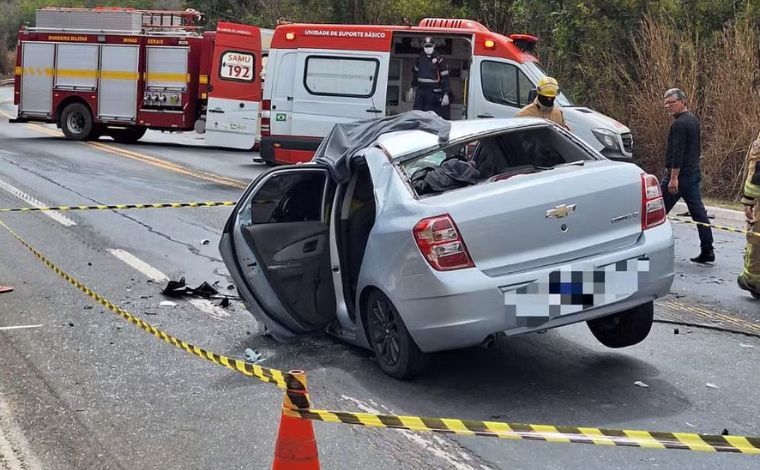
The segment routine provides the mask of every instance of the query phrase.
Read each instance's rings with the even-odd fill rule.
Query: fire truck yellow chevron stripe
[[[199,78],[199,83],[202,84],[208,84],[209,82],[209,77],[206,75],[200,75]]]
[[[405,416],[398,416],[313,409],[307,410],[291,410],[283,408],[283,413],[297,418],[370,427],[401,429],[413,431],[425,431],[470,436],[479,436],[518,440],[537,440],[554,443],[577,443],[610,446],[633,447],[711,452],[728,452],[760,455],[760,438],[755,437],[707,435],[690,433],[675,433],[633,430],[618,430],[598,428],[509,423],[499,422]]]
[[[100,71],[100,78],[108,80],[139,80],[139,73],[130,71]]]
[[[183,341],[158,329],[114,304],[104,297],[92,290],[75,278],[59,268],[23,239],[1,220],[0,226],[7,231],[49,268],[72,285],[107,309],[140,329],[173,346],[201,358],[247,376],[256,378],[264,382],[273,383],[283,390],[287,389],[289,383],[291,390],[300,383],[303,391],[306,387],[292,374],[273,369],[265,368],[239,360],[220,355]]]
[[[56,69],[56,75],[59,77],[85,78],[91,78],[95,79],[98,78],[98,70],[72,69]]]
[[[209,207],[232,206],[236,205],[236,201],[209,201],[205,202],[183,202],[163,203],[139,204],[92,205],[65,206],[33,207],[7,208],[0,208],[0,213],[5,212],[69,211],[102,210],[152,209],[173,208],[192,208]]]
[[[23,72],[23,68],[18,66],[16,67],[15,68],[15,75],[22,75]]]
[[[188,83],[190,80],[190,74],[175,73],[155,72],[150,72],[148,73],[144,73],[144,79],[147,81],[164,81],[173,82]]]

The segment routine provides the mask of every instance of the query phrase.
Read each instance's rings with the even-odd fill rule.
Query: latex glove
[[[406,100],[407,102],[411,102],[414,101],[414,93],[415,91],[413,87],[410,87],[407,92],[406,95]]]
[[[449,97],[447,93],[445,93],[442,98],[441,101],[441,106],[448,106],[449,104]]]

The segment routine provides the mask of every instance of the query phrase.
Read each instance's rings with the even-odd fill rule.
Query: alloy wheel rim
[[[373,304],[371,325],[372,335],[376,350],[382,361],[388,365],[393,366],[399,362],[400,354],[400,344],[398,326],[389,304],[383,300],[379,299]]]

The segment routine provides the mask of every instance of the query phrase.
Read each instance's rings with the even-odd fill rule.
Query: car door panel
[[[288,167],[267,172],[255,181],[239,202],[226,226],[220,245],[220,252],[243,298],[251,311],[266,324],[276,339],[289,339],[296,336],[320,331],[335,318],[335,294],[332,280],[329,247],[329,228],[325,220],[328,213],[323,206],[332,185],[326,170],[316,165],[306,169]],[[315,205],[307,210],[293,205]],[[290,209],[281,210],[284,205]]]

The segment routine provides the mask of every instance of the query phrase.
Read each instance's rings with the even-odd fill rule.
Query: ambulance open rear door
[[[260,109],[262,91],[261,76],[261,33],[258,27],[220,22],[217,29],[211,69],[209,75],[210,90],[208,96],[206,120],[206,145],[243,149],[251,149],[254,145],[258,132],[258,116]]]

